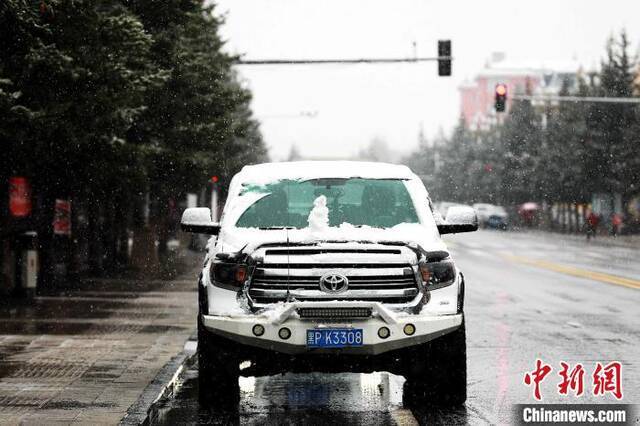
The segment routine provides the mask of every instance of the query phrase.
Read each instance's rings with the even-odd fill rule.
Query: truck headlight
[[[442,261],[425,263],[421,263],[419,266],[423,284],[427,290],[432,290],[450,285],[455,281],[456,275],[456,269],[452,260],[444,260]]]
[[[247,266],[242,264],[228,263],[212,263],[210,270],[210,277],[212,282],[216,284],[220,284],[224,287],[228,286],[236,289],[242,286],[248,277]]]

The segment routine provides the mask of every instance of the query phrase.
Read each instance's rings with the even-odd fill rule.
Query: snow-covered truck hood
[[[268,244],[308,244],[330,242],[340,242],[357,244],[362,243],[400,243],[415,247],[419,246],[426,251],[439,251],[446,250],[446,246],[441,239],[437,238],[422,225],[418,224],[403,223],[390,228],[374,228],[366,226],[358,227],[345,223],[337,227],[331,227],[321,230],[315,230],[311,228],[293,229],[264,230],[252,228],[239,228],[223,229],[217,240],[211,239],[211,245],[214,252],[237,252],[241,250],[245,253],[252,253],[256,248]]]

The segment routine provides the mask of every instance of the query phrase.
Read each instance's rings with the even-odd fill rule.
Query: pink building
[[[461,112],[468,126],[472,128],[482,128],[496,122],[496,114],[494,109],[495,93],[495,86],[501,82],[507,85],[507,113],[510,108],[513,94],[533,93],[538,91],[542,80],[541,75],[529,70],[495,70],[487,69],[478,74],[473,83],[466,83],[459,87],[461,99]]]
[[[470,129],[485,128],[498,120],[494,107],[495,97],[495,86],[500,83],[507,84],[507,113],[511,106],[514,94],[542,94],[549,95],[558,93],[565,79],[569,79],[570,87],[574,86],[576,81],[575,77],[580,67],[575,63],[564,64],[552,68],[519,66],[515,64],[508,64],[500,58],[480,72],[473,81],[462,84],[459,88],[461,104],[461,113]]]

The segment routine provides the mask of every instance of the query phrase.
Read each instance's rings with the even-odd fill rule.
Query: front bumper
[[[287,354],[318,353],[329,353],[374,355],[427,342],[457,329],[462,324],[463,314],[439,315],[420,315],[394,312],[377,302],[341,302],[296,302],[284,305],[278,310],[273,310],[263,314],[230,316],[203,315],[203,324],[209,331],[244,345],[252,346]],[[363,346],[325,349],[310,348],[306,347],[306,331],[311,328],[363,328]],[[354,307],[372,308],[373,314],[372,318],[353,320],[324,320],[300,319],[296,309],[304,307],[320,308],[325,307],[347,308]],[[283,326],[291,330],[291,336],[285,341],[278,336],[278,332]],[[384,326],[390,330],[390,336],[384,340],[378,336],[378,330]],[[257,323],[265,328],[264,334],[258,337],[253,334],[252,329]],[[415,333],[408,337],[403,330],[404,326],[409,323],[415,325]]]

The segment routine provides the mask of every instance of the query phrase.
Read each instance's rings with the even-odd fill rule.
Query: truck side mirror
[[[211,212],[209,208],[187,208],[182,215],[181,224],[181,229],[185,232],[198,233],[212,235],[218,235],[220,230],[220,224],[211,220]]]
[[[439,233],[442,234],[469,232],[476,231],[478,228],[478,221],[476,213],[472,207],[466,206],[453,206],[448,209],[444,223],[437,225]]]

